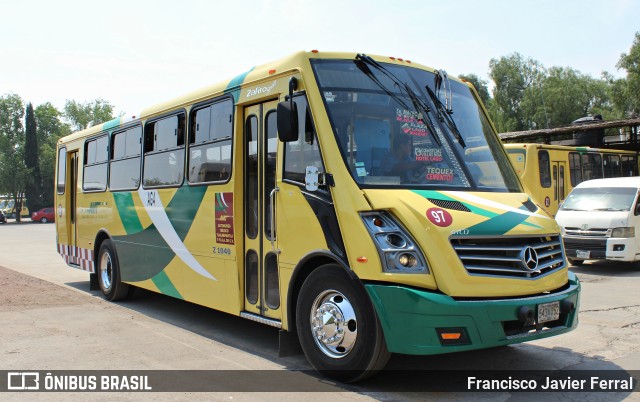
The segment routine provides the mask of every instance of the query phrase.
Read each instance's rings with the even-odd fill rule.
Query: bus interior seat
[[[383,175],[383,167],[382,165],[385,158],[389,152],[388,148],[372,147],[371,150],[371,175],[375,176],[379,176]]]

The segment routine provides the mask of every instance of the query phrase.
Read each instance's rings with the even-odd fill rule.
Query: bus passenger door
[[[64,199],[66,203],[64,217],[67,230],[68,246],[69,264],[79,265],[80,261],[77,251],[77,225],[76,221],[77,207],[78,166],[78,152],[74,151],[70,151],[66,153],[67,173],[65,195]]]
[[[552,161],[552,185],[554,189],[554,197],[553,199],[554,211],[557,211],[560,205],[565,199],[569,189],[567,187],[568,185],[566,179],[566,161]]]
[[[282,317],[280,304],[279,271],[275,224],[272,214],[272,203],[275,199],[277,147],[277,121],[276,114],[277,100],[244,108],[244,264],[244,311],[270,319],[280,321]]]

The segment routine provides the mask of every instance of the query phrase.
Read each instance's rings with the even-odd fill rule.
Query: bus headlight
[[[406,230],[389,214],[385,212],[369,212],[360,214],[364,223],[376,246],[382,262],[384,272],[395,273],[425,273],[429,272],[426,260],[416,243]]]
[[[616,238],[630,238],[635,237],[635,227],[621,227],[617,228],[614,228],[611,233],[611,237]]]

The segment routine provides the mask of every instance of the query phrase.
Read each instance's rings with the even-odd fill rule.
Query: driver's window
[[[322,173],[324,170],[317,139],[313,127],[311,116],[305,96],[296,96],[293,101],[297,104],[299,127],[299,131],[298,140],[294,142],[287,142],[285,145],[284,166],[284,179],[293,181],[304,185],[305,181],[306,167],[311,166],[317,167]],[[309,132],[313,133],[310,136],[305,134]]]

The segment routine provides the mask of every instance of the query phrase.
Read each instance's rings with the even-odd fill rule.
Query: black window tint
[[[84,171],[83,178],[83,190],[88,191],[102,191],[106,190],[107,179],[108,141],[108,137],[105,135],[95,139],[90,140],[85,143]]]
[[[60,148],[58,153],[57,180],[57,194],[64,194],[65,190],[66,176],[66,148]]]
[[[569,153],[570,177],[570,181],[572,186],[574,187],[578,184],[582,182],[581,158],[578,153]]]
[[[232,135],[233,105],[230,99],[226,99],[196,110],[191,115],[191,127],[189,161],[189,181],[193,183],[214,182],[226,182],[231,176]]]
[[[542,150],[538,152],[539,162],[539,168],[540,180],[541,186],[547,188],[551,186],[550,167],[550,160],[548,151]]]
[[[617,177],[621,177],[621,164],[619,155],[603,155],[604,177],[606,178]]]
[[[252,239],[256,239],[258,232],[258,215],[259,211],[258,206],[258,174],[259,170],[258,159],[258,118],[254,115],[250,115],[245,122],[245,216],[245,231],[248,237]]]
[[[621,156],[622,172],[622,176],[627,177],[638,176],[638,162],[636,156]]]
[[[161,119],[157,121],[151,122],[145,125],[144,136],[144,152],[143,183],[144,187],[176,186],[182,184],[184,173],[184,150],[185,118],[184,114],[180,114]]]
[[[599,154],[590,153],[582,155],[583,179],[586,180],[597,179],[603,177],[602,164],[602,156]]]

